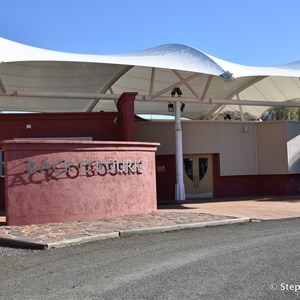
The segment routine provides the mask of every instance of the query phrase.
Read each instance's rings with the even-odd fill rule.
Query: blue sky
[[[168,43],[178,43],[190,45],[212,55],[233,62],[250,65],[273,65],[300,60],[300,26],[299,22],[300,6],[300,1],[296,0],[234,0],[212,0],[208,1],[194,0],[108,0],[17,0],[0,0],[0,36],[11,40],[30,45],[59,51],[80,53],[99,54],[125,53],[149,48]]]

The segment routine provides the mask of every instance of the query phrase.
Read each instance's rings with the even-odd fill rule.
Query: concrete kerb
[[[18,239],[0,238],[0,245],[4,244],[8,246],[14,246],[22,248],[45,250],[53,248],[59,248],[91,242],[96,241],[116,238],[121,237],[128,237],[136,235],[142,235],[175,231],[179,230],[188,229],[207,227],[226,225],[234,224],[247,223],[251,222],[251,218],[239,218],[206,222],[194,223],[183,224],[179,224],[168,226],[145,228],[138,229],[122,230],[105,234],[101,234],[89,236],[85,236],[80,238],[68,239],[50,243],[40,243],[22,240],[23,239]]]
[[[106,234],[100,234],[96,235],[88,236],[66,240],[58,241],[59,242],[48,243],[46,246],[48,247],[45,249],[55,248],[59,248],[69,246],[86,243],[96,241],[109,239],[118,238],[120,235],[118,231],[116,232],[114,232]]]
[[[180,224],[168,226],[157,227],[147,228],[128,230],[124,230],[120,231],[120,237],[127,237],[135,235],[143,235],[147,234],[160,233],[174,231],[186,229],[200,228],[205,227],[219,226],[224,225],[234,224],[245,223],[249,223],[252,219],[247,217],[241,218],[222,220],[206,222],[194,223],[184,224]]]
[[[14,247],[30,249],[42,250],[46,250],[48,248],[47,245],[48,244],[33,242],[20,239],[6,238],[0,238],[0,245],[5,245],[10,247]]]

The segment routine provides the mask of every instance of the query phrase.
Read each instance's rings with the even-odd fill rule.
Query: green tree
[[[269,109],[263,114],[262,118],[264,121],[279,120],[300,120],[300,107],[273,107]]]

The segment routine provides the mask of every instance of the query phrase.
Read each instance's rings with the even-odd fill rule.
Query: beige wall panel
[[[293,121],[286,123],[287,146],[288,164],[288,169],[289,173],[300,173],[300,122],[291,122]]]
[[[175,138],[174,123],[166,122],[143,122],[139,123],[139,122],[135,124],[136,136],[136,141],[153,142],[158,142],[162,145],[158,146],[157,155],[175,154]]]
[[[286,137],[286,122],[263,122],[257,124],[257,143],[258,165],[259,174],[287,174],[288,172],[287,154]]]
[[[183,148],[183,153],[188,154],[215,153],[219,153],[219,142],[218,123],[195,121],[191,122],[182,122]],[[175,154],[175,137],[174,122],[147,122],[145,123],[136,123],[136,137],[137,141],[156,142],[162,143],[157,152],[158,155],[167,154]]]
[[[219,153],[219,142],[218,123],[209,122],[198,122],[182,122],[183,138],[183,153],[188,154],[215,153]]]
[[[220,153],[220,170],[222,176],[238,175],[273,174],[277,174],[300,173],[300,122],[260,122],[256,123],[238,122],[211,122],[199,121],[187,122],[182,122],[183,134],[183,154],[190,154]],[[162,144],[158,148],[157,155],[175,154],[175,139],[174,122],[146,122],[144,123],[136,123],[136,135],[137,141],[154,142],[158,142]]]
[[[256,132],[254,123],[246,123],[224,122],[219,124],[220,140],[220,168],[221,176],[248,175],[252,175],[257,174],[256,151]]]

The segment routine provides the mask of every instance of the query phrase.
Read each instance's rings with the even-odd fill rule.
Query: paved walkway
[[[121,231],[143,230],[148,229],[168,227],[178,228],[182,225],[196,225],[200,223],[209,223],[227,221],[245,217],[253,219],[265,220],[285,218],[300,218],[300,196],[293,197],[276,197],[234,199],[227,198],[221,199],[208,199],[180,202],[173,204],[160,205],[158,211],[150,214],[131,216],[112,218],[105,218],[92,221],[48,224],[20,226],[5,226],[5,216],[0,217],[0,244],[4,242],[8,243],[17,241],[24,242],[40,245],[54,245],[68,241],[74,241],[74,243],[96,239],[117,237]]]
[[[251,198],[234,199],[230,198],[217,199],[211,200],[207,199],[191,201],[169,205],[160,206],[165,212],[172,211],[182,211],[199,212],[214,215],[221,215],[239,217],[249,217],[252,219],[265,220],[289,218],[300,218],[300,195],[295,196],[290,196]]]

